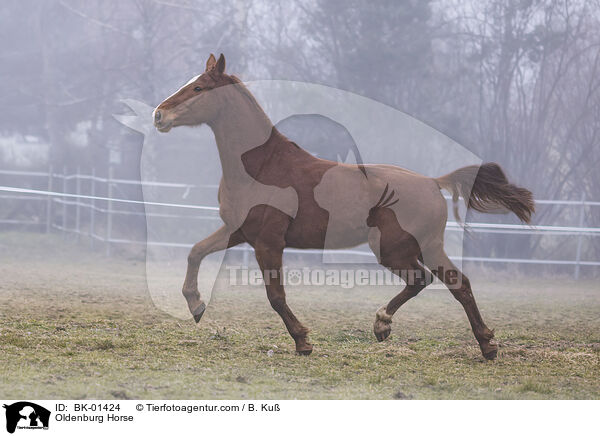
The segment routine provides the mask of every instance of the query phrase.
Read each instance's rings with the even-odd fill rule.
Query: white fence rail
[[[184,190],[182,198],[186,198],[191,190],[200,188],[216,190],[218,185],[200,185],[166,182],[143,181],[114,178],[112,168],[108,172],[108,177],[97,177],[94,171],[90,174],[67,174],[66,169],[61,173],[54,173],[51,168],[48,172],[20,171],[0,170],[0,175],[46,179],[46,189],[32,189],[16,186],[13,180],[0,186],[0,200],[12,200],[28,202],[45,202],[45,216],[30,220],[12,219],[0,219],[0,224],[9,225],[42,226],[47,233],[54,229],[67,233],[72,233],[89,237],[92,247],[95,240],[105,244],[106,254],[110,255],[112,244],[143,244],[185,248],[193,245],[167,241],[163,242],[134,240],[114,237],[112,225],[114,216],[124,215],[169,218],[181,218],[214,221],[221,221],[217,214],[219,207],[202,205],[142,201],[114,196],[114,188],[123,185],[153,186],[159,188],[175,188]],[[579,208],[579,226],[501,224],[495,223],[468,223],[468,231],[475,233],[492,233],[524,235],[559,235],[577,237],[576,258],[559,260],[543,259],[476,257],[462,256],[462,260],[489,263],[537,264],[542,265],[574,265],[574,278],[579,278],[581,266],[600,266],[600,260],[581,260],[583,236],[600,236],[600,228],[584,226],[584,207],[600,207],[600,202],[587,201],[583,197],[580,201],[564,200],[536,200],[536,204],[561,205]],[[146,212],[118,209],[114,207],[119,204],[158,206],[166,212]],[[360,256],[372,256],[371,252],[356,250],[335,250],[336,253]],[[96,227],[97,215],[101,215],[105,221],[105,235],[98,234]],[[450,232],[463,232],[463,228],[455,221],[448,221],[446,230]],[[67,226],[68,211],[66,207],[75,208],[74,227]],[[182,215],[175,213],[179,209],[190,209],[205,212],[200,215]],[[89,221],[87,231],[82,230],[81,219],[83,209],[88,211]],[[286,249],[286,252],[303,253],[310,254],[323,252],[319,250],[306,250]],[[57,207],[62,208],[59,218],[61,222],[56,224],[53,211]],[[81,181],[88,181],[89,191],[86,195],[82,193]],[[68,192],[67,181],[75,181],[75,192]],[[106,196],[97,195],[99,185],[103,185]],[[248,247],[234,248],[244,250],[247,257]]]

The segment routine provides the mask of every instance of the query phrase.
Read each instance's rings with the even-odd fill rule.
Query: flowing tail
[[[458,196],[462,196],[467,207],[485,213],[491,213],[501,211],[511,211],[523,222],[530,223],[531,215],[536,211],[532,193],[528,190],[509,183],[501,167],[495,163],[486,163],[480,166],[474,165],[460,168],[451,173],[435,179],[439,187],[447,190],[453,194],[454,214],[456,219],[460,224],[460,219],[458,215]]]

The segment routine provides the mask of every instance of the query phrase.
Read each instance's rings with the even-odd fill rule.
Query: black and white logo
[[[14,433],[16,429],[48,429],[50,416],[51,412],[43,407],[31,402],[22,401],[7,405],[2,405],[6,410],[6,430],[10,433]]]

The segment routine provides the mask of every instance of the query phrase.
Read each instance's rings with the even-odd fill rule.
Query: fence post
[[[62,235],[64,239],[66,235],[67,209],[66,198],[67,197],[62,196],[63,203],[62,212]],[[66,165],[63,165],[63,177],[62,190],[63,194],[67,193],[67,188],[66,169]]]
[[[51,211],[53,198],[48,194],[46,201],[46,234],[50,233],[51,229],[52,221],[52,215]],[[47,191],[50,192],[52,191],[53,172],[53,168],[50,163],[49,168],[47,186]]]
[[[109,200],[107,202],[107,215],[106,238],[106,255],[110,258],[111,250],[111,246],[112,222],[112,188],[113,168],[109,165],[108,171],[107,186],[107,196]]]
[[[94,247],[95,231],[95,200],[96,199],[92,198],[90,208],[90,224],[89,228],[90,244],[91,249],[95,248]],[[91,185],[90,190],[90,194],[93,198],[95,195],[95,166],[92,170]]]
[[[76,201],[76,221],[75,225],[77,237],[78,241],[80,238],[80,205],[81,185],[80,172],[80,168],[78,165],[76,175],[76,192],[77,196]]]
[[[575,280],[578,280],[580,275],[580,268],[581,252],[583,239],[583,235],[579,232],[577,241],[576,260],[574,275]],[[578,225],[580,229],[584,226],[585,210],[585,191],[581,197],[581,205],[579,217],[579,223]]]

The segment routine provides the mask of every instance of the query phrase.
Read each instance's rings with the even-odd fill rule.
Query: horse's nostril
[[[154,119],[155,121],[159,121],[161,120],[161,116],[162,116],[160,111],[156,110],[154,115]]]

